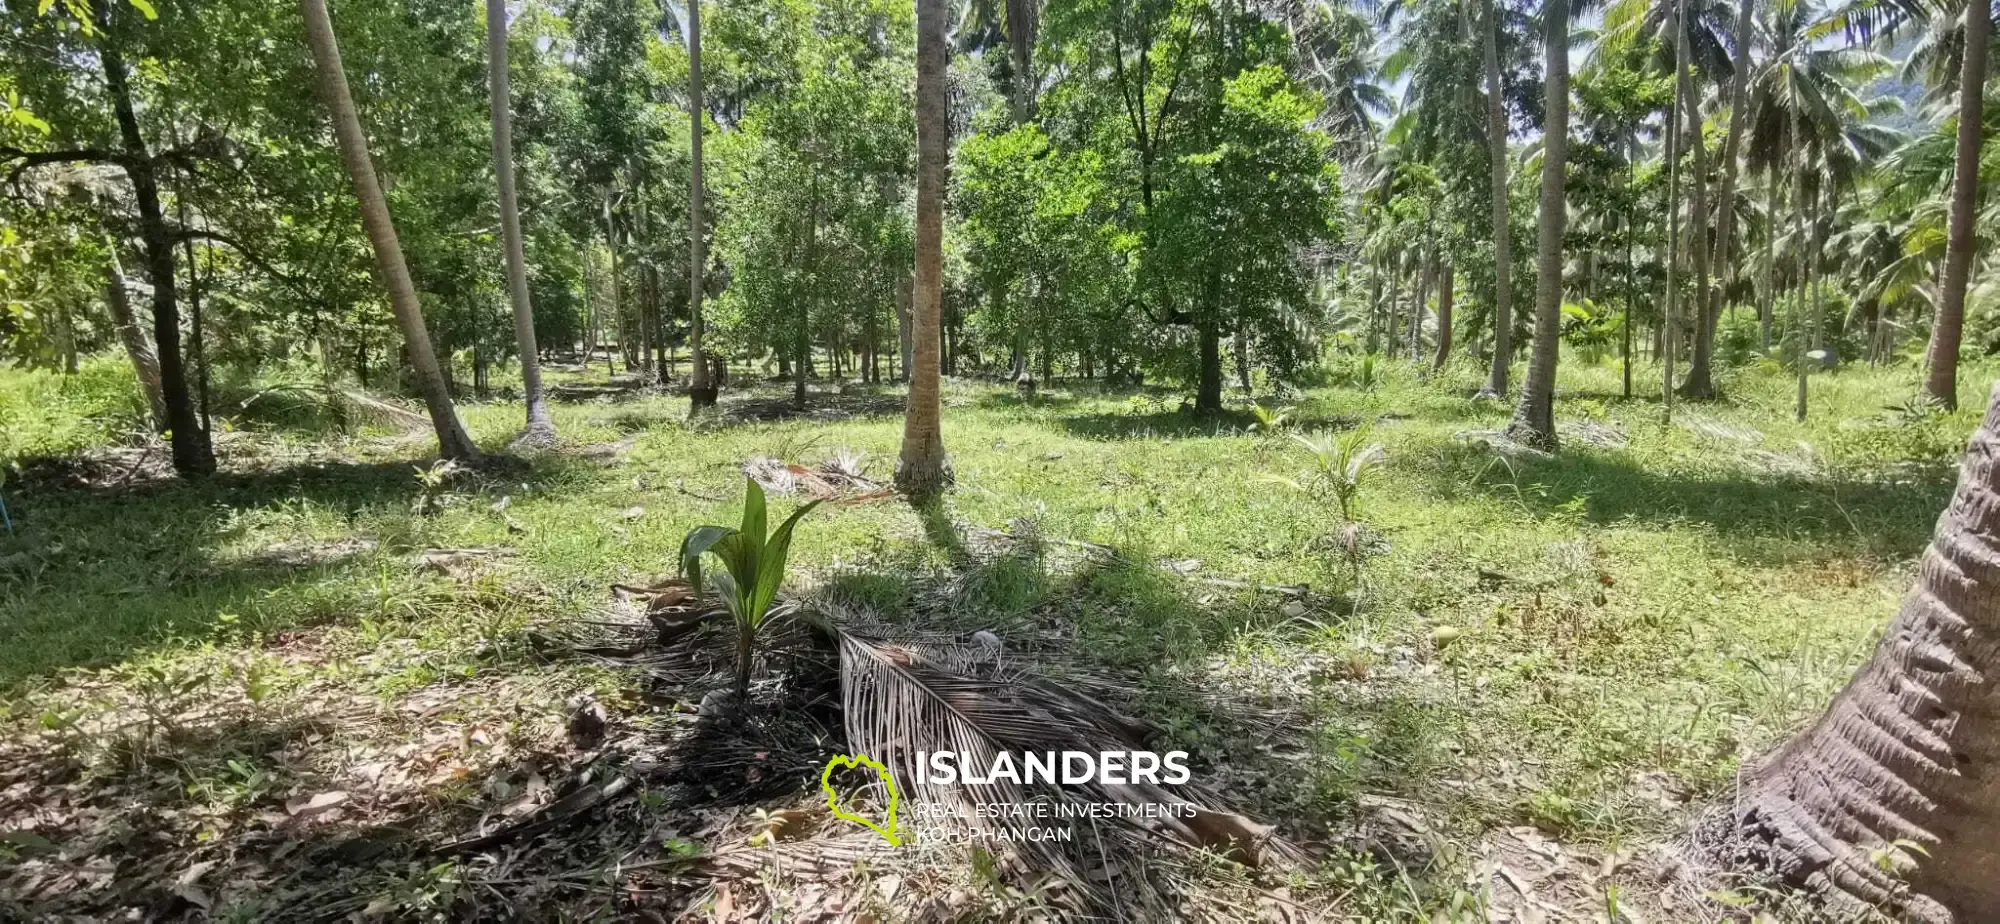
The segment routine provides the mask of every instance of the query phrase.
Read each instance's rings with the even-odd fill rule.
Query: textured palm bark
[[[718,385],[711,380],[704,343],[705,327],[702,308],[705,282],[706,258],[704,234],[703,117],[704,112],[701,51],[700,0],[687,0],[687,14],[690,76],[691,168],[689,211],[690,272],[690,345],[693,367],[690,383],[690,408],[696,410],[715,405]]]
[[[1442,371],[1448,362],[1453,343],[1454,279],[1454,267],[1448,261],[1441,267],[1436,321],[1438,332],[1431,367],[1433,372]]]
[[[1967,9],[1960,79],[1953,190],[1950,206],[1944,277],[1936,320],[1927,352],[1928,373],[1924,393],[1947,409],[1956,409],[1957,371],[1967,289],[1974,254],[1979,165],[1983,140],[1982,108],[1991,28],[1990,4],[1974,3]]]
[[[917,0],[917,83],[916,88],[917,170],[913,328],[913,364],[903,438],[895,479],[896,487],[918,504],[934,501],[953,480],[941,435],[940,386],[940,331],[942,300],[942,218],[947,155],[946,66],[946,13],[942,0]]]
[[[554,440],[556,430],[548,408],[540,374],[532,305],[528,285],[511,140],[511,98],[508,65],[506,0],[487,0],[490,100],[493,143],[508,286],[518,350],[522,368],[526,423],[523,440],[544,443]]]
[[[1486,0],[1482,55],[1487,89],[1486,114],[1490,167],[1495,290],[1494,299],[1494,352],[1488,379],[1481,391],[1480,396],[1497,398],[1505,395],[1509,386],[1509,369],[1512,357],[1511,226],[1508,191],[1507,124],[1502,96],[1502,80],[1497,48],[1500,25],[1497,0]],[[1449,341],[1446,333],[1440,341]]]
[[[1681,395],[1690,398],[1712,398],[1715,393],[1710,367],[1714,336],[1713,325],[1708,310],[1711,300],[1710,256],[1712,243],[1709,233],[1708,187],[1705,142],[1703,136],[1704,119],[1700,109],[1700,94],[1694,85],[1691,63],[1676,66],[1686,113],[1691,158],[1690,209],[1691,256],[1696,278],[1696,287],[1691,301],[1695,321],[1688,373],[1681,386]],[[1689,43],[1686,28],[1678,28],[1681,55],[1676,62],[1687,62]]]
[[[460,422],[430,340],[421,309],[384,196],[375,175],[363,130],[353,105],[336,40],[324,0],[301,0],[320,94],[331,115],[336,138],[359,204],[378,270],[389,293],[392,310],[404,335],[406,351],[438,437],[440,453],[446,459],[476,459],[478,450]]]
[[[2000,670],[2000,466],[2000,388],[1994,390],[1985,419],[1970,441],[1953,499],[1941,518],[1914,585],[1875,653],[1814,727],[1796,737],[1748,776],[1738,823],[1781,877],[1845,900],[1884,908],[1915,920],[1971,922],[2000,921],[2000,772],[2000,699],[1995,696]],[[1892,850],[1889,871],[1874,861],[1899,840],[1923,848]]]
[[[1730,278],[1733,263],[1732,242],[1735,220],[1735,195],[1739,171],[1741,143],[1748,121],[1748,79],[1751,68],[1750,50],[1753,37],[1754,0],[1740,0],[1735,31],[1736,60],[1729,91],[1730,121],[1722,155],[1722,172],[1716,204],[1716,231],[1711,260],[1718,282],[1723,283]],[[1684,386],[1686,396],[1692,398],[1714,397],[1717,393],[1709,367],[1724,300],[1724,284],[1717,284],[1709,293],[1695,351],[1695,363]]]
[[[1507,435],[1524,444],[1552,451],[1559,444],[1553,421],[1553,395],[1559,348],[1563,258],[1562,241],[1566,227],[1566,176],[1568,105],[1568,3],[1564,0],[1550,0],[1543,6],[1546,88],[1543,167],[1538,218],[1537,293],[1534,337],[1528,373]]]

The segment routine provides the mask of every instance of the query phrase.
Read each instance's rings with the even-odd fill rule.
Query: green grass
[[[1371,866],[1332,873],[1380,887],[1358,901],[1448,903],[1478,831],[1531,822],[1571,841],[1612,845],[1670,838],[1698,803],[1725,793],[1737,768],[1812,718],[1863,657],[1897,604],[1953,482],[1953,463],[1984,402],[1974,389],[1953,416],[1894,413],[1917,386],[1913,369],[1850,369],[1815,377],[1812,419],[1791,421],[1791,379],[1751,369],[1725,376],[1726,402],[1681,406],[1667,427],[1656,399],[1620,400],[1613,368],[1564,369],[1558,419],[1615,429],[1629,444],[1594,446],[1572,436],[1556,458],[1504,457],[1457,434],[1503,426],[1510,407],[1471,400],[1480,371],[1460,366],[1433,380],[1387,362],[1374,389],[1316,388],[1295,398],[1290,427],[1303,434],[1369,424],[1388,457],[1358,495],[1357,513],[1389,546],[1355,572],[1325,543],[1338,511],[1263,478],[1307,474],[1305,450],[1280,435],[1247,432],[1248,413],[1205,422],[1179,412],[1180,394],[1055,385],[1029,401],[999,387],[948,384],[944,436],[958,475],[949,518],[999,530],[1024,519],[1046,536],[1117,546],[1132,564],[1053,575],[1031,560],[988,571],[961,597],[968,626],[1026,619],[1072,628],[1078,653],[1141,674],[1157,696],[1148,710],[1213,773],[1247,782],[1260,811],[1313,820],[1334,840],[1365,792],[1421,800],[1462,850],[1416,889]],[[261,455],[215,479],[98,493],[7,484],[18,532],[0,543],[0,686],[19,721],[47,725],[88,697],[173,698],[181,673],[196,691],[263,689],[271,701],[356,693],[390,704],[427,690],[519,683],[621,696],[615,677],[533,659],[523,629],[593,617],[612,583],[670,571],[679,540],[695,524],[734,522],[743,461],[760,454],[815,463],[836,449],[863,451],[870,472],[887,481],[902,428],[896,415],[686,426],[679,398],[557,406],[557,422],[569,447],[637,437],[615,466],[560,453],[454,485],[436,514],[412,515],[428,441],[267,433],[224,448]],[[939,523],[893,502],[823,508],[802,524],[792,553],[799,573],[881,608],[901,607],[919,576],[950,568],[962,553]],[[99,358],[77,379],[0,370],[0,453],[20,460],[116,440],[137,399],[116,389],[116,364]],[[1254,755],[1192,687],[1301,717],[1302,755]],[[1323,589],[1336,603],[1289,616],[1274,599],[1176,578],[1150,562],[1192,560],[1199,575]],[[410,566],[425,547],[509,550],[486,575],[460,582]],[[520,425],[518,404],[467,405],[467,424],[488,449],[500,450]],[[245,784],[220,743],[197,774],[214,800],[241,798]],[[310,638],[316,656],[298,662],[272,656],[274,640]],[[1432,642],[1438,626],[1463,630],[1446,648]]]

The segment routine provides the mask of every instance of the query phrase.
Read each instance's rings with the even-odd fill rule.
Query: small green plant
[[[1281,484],[1321,499],[1329,499],[1338,504],[1343,521],[1353,521],[1356,503],[1362,486],[1371,472],[1385,461],[1387,455],[1380,444],[1368,442],[1369,429],[1364,426],[1337,437],[1316,439],[1294,434],[1293,439],[1310,453],[1316,469],[1304,482],[1275,476],[1265,476],[1266,480]]]
[[[1288,407],[1275,409],[1261,404],[1250,404],[1249,409],[1255,420],[1251,429],[1264,434],[1274,434],[1288,427],[1291,423],[1291,412],[1295,409]]]
[[[757,634],[784,579],[789,547],[797,521],[821,502],[816,499],[801,506],[774,531],[766,535],[766,504],[764,492],[755,480],[746,478],[746,498],[740,527],[700,526],[688,533],[681,546],[680,563],[698,598],[704,593],[703,555],[713,555],[725,569],[710,576],[737,628],[736,698],[741,702],[747,695],[752,658]]]
[[[453,460],[440,460],[427,468],[415,467],[415,475],[420,491],[413,503],[413,512],[419,516],[431,516],[444,508],[451,484],[464,468]]]

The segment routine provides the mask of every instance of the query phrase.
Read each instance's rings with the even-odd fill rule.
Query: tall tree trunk
[[[1507,123],[1502,95],[1502,80],[1497,48],[1500,25],[1497,0],[1486,0],[1482,45],[1482,53],[1487,91],[1486,121],[1490,168],[1495,291],[1494,296],[1494,353],[1488,379],[1479,395],[1497,399],[1507,393],[1512,349],[1511,276],[1511,225],[1508,192]]]
[[[523,441],[541,444],[553,442],[556,432],[542,386],[533,312],[527,277],[511,139],[511,100],[508,65],[508,30],[506,0],[487,0],[490,100],[494,158],[498,183],[499,209],[515,335],[521,363],[526,420]]]
[[[801,292],[797,295],[799,307],[798,326],[794,346],[794,407],[802,411],[806,405],[806,381],[812,370],[810,330],[811,311],[810,296]],[[805,261],[808,274],[816,273],[818,256],[819,200],[819,168],[815,164],[811,187],[808,223],[808,234],[805,244]]]
[[[123,343],[149,407],[156,432],[166,432],[171,425],[166,402],[162,392],[159,362],[147,335],[136,319],[123,271],[116,250],[116,243],[106,236],[107,255],[105,291],[107,304],[115,327]]]
[[[898,381],[908,384],[913,368],[912,288],[913,278],[906,272],[896,282],[893,296],[898,328],[899,366]]]
[[[1636,296],[1634,253],[1637,230],[1635,215],[1628,211],[1625,217],[1625,279],[1623,316],[1621,320],[1622,346],[1621,354],[1622,396],[1629,400],[1632,396],[1633,325]],[[1636,192],[1636,169],[1638,161],[1638,146],[1636,126],[1627,140],[1628,171],[1626,181],[1627,194]],[[1627,200],[1636,206],[1636,199]]]
[[[107,90],[111,97],[124,155],[123,168],[133,188],[148,279],[153,287],[153,334],[175,472],[187,477],[214,473],[215,463],[209,432],[200,425],[182,355],[173,236],[164,216],[154,162],[139,126],[125,61],[111,3],[99,6],[100,23],[109,37],[100,52]]]
[[[1219,413],[1222,408],[1221,396],[1222,380],[1220,343],[1221,337],[1218,325],[1211,321],[1203,321],[1196,324],[1199,344],[1199,377],[1195,408],[1198,413]]]
[[[1253,394],[1252,372],[1250,364],[1247,330],[1239,324],[1233,335],[1233,356],[1237,371],[1239,388],[1246,395]]]
[[[1738,822],[1750,839],[1765,846],[1770,868],[1786,879],[1916,920],[2000,921],[2000,778],[1989,770],[2000,763],[2000,713],[1993,708],[1993,678],[2000,675],[2000,565],[1992,537],[2000,532],[2000,388],[1996,388],[1963,460],[1955,495],[1940,519],[1913,586],[1873,655],[1813,727],[1795,737],[1747,774]],[[1924,853],[1893,847],[1898,841],[1913,843]]]
[[[686,0],[688,32],[691,132],[690,140],[691,168],[689,211],[690,274],[689,337],[693,368],[690,386],[690,406],[693,411],[714,405],[717,398],[717,385],[710,381],[707,357],[704,346],[705,322],[703,315],[703,300],[706,265],[703,163],[704,107],[701,61],[700,0]]]
[[[1534,342],[1527,377],[1508,433],[1516,440],[1552,452],[1558,444],[1553,418],[1553,396],[1559,351],[1563,258],[1562,241],[1566,225],[1565,173],[1567,156],[1568,92],[1568,3],[1564,0],[1547,0],[1544,7],[1546,95],[1543,167],[1538,218],[1537,293]]]
[[[624,358],[627,373],[631,371],[635,363],[631,325],[626,318],[622,302],[622,284],[619,269],[617,229],[611,192],[607,189],[603,209],[608,258],[608,287],[610,315],[617,328],[619,340],[618,351]],[[611,357],[607,350],[607,371],[610,372]]]
[[[1684,245],[1679,220],[1681,120],[1684,94],[1688,93],[1686,35],[1679,23],[1685,4],[1684,0],[1677,0],[1667,26],[1675,35],[1675,83],[1666,123],[1664,151],[1669,176],[1665,203],[1668,221],[1665,276],[1666,289],[1661,327],[1662,385],[1662,409],[1665,417],[1670,423],[1674,407],[1674,367],[1677,356],[1677,339],[1680,307],[1678,270]]]
[[[1431,368],[1434,373],[1442,371],[1449,360],[1453,339],[1454,266],[1449,262],[1445,262],[1440,269],[1437,310],[1436,315],[1437,330],[1436,345]]]
[[[901,449],[895,476],[896,486],[916,504],[934,502],[953,478],[942,440],[940,398],[940,328],[942,313],[942,224],[947,165],[947,78],[946,13],[943,0],[917,0],[917,76],[915,121],[917,132],[917,178],[913,329],[913,367]]]
[[[384,282],[439,441],[440,454],[447,459],[476,459],[478,450],[460,422],[431,343],[414,286],[408,272],[387,204],[376,178],[361,125],[351,99],[336,40],[324,0],[301,0],[321,95],[332,116],[336,137],[359,204],[378,270]]]
[[[1807,330],[1805,324],[1805,302],[1810,289],[1813,263],[1809,235],[1816,237],[1816,233],[1810,231],[1807,216],[1807,186],[1804,172],[1812,166],[1804,146],[1797,141],[1803,137],[1801,115],[1794,107],[1792,124],[1795,153],[1800,159],[1795,171],[1796,200],[1795,205],[1795,242],[1799,255],[1797,270],[1799,288],[1791,320],[1796,376],[1795,419],[1804,422],[1807,414]]]
[[[1767,354],[1771,351],[1773,319],[1776,295],[1775,264],[1775,242],[1777,230],[1779,200],[1778,193],[1778,169],[1772,168],[1766,178],[1765,232],[1762,243],[1763,260],[1759,312],[1760,336],[1760,349]]]
[[[1736,216],[1735,199],[1740,166],[1741,145],[1748,121],[1748,80],[1752,64],[1751,47],[1754,40],[1753,24],[1754,0],[1740,0],[1735,31],[1736,60],[1729,91],[1730,120],[1723,153],[1712,264],[1717,282],[1707,305],[1703,342],[1696,345],[1700,374],[1709,387],[1705,395],[1688,391],[1688,397],[1712,397],[1715,392],[1708,365],[1712,358],[1717,327],[1720,319],[1727,285],[1735,266],[1733,242]],[[1690,370],[1689,388],[1695,384],[1695,370]],[[1735,319],[1735,310],[1732,306],[1730,318]]]
[[[1434,255],[1427,255],[1420,249],[1417,261],[1417,280],[1409,334],[1409,355],[1412,362],[1420,361],[1421,357],[1423,324],[1428,305],[1429,293],[1435,271]],[[1427,228],[1426,237],[1430,234]]]
[[[1385,313],[1383,353],[1392,356],[1398,348],[1399,301],[1403,274],[1402,255],[1400,252],[1391,255],[1388,261],[1390,274]]]
[[[1714,339],[1713,320],[1709,312],[1712,302],[1710,289],[1711,241],[1709,232],[1708,187],[1705,143],[1699,93],[1693,83],[1692,64],[1687,61],[1688,35],[1685,27],[1678,29],[1683,56],[1679,57],[1678,77],[1686,110],[1692,167],[1690,212],[1691,254],[1696,280],[1695,294],[1691,302],[1695,318],[1694,335],[1687,377],[1681,387],[1682,396],[1690,398],[1711,398],[1715,393],[1710,366]],[[1687,0],[1682,0],[1684,14]]]
[[[1981,0],[1968,6],[1965,18],[1952,195],[1950,206],[1944,280],[1927,356],[1928,372],[1924,393],[1947,409],[1956,409],[1957,371],[1967,289],[1975,245],[1975,227],[1980,158],[1983,140],[1982,104],[1992,23],[1990,4]]]

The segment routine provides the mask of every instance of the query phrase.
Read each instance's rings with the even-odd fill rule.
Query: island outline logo
[[[835,754],[828,761],[821,775],[821,788],[827,797],[827,806],[835,817],[860,824],[879,834],[892,846],[901,846],[902,840],[898,833],[897,818],[899,795],[891,774],[884,764],[863,754]],[[879,825],[864,817],[841,809],[838,804],[838,795],[831,782],[830,776],[835,770],[846,767],[872,769],[885,785],[889,800],[885,825]]]

